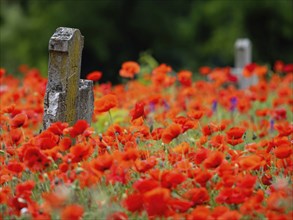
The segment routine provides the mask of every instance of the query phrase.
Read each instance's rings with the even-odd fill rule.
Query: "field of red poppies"
[[[293,213],[292,183],[293,179],[293,126],[292,122],[293,108],[293,65],[277,61],[273,68],[256,64],[247,65],[242,73],[246,76],[258,75],[259,83],[245,90],[238,90],[235,85],[237,80],[233,75],[230,68],[217,68],[201,67],[195,81],[191,72],[187,70],[176,71],[170,66],[163,64],[153,68],[128,61],[121,66],[120,75],[125,78],[123,84],[114,86],[109,83],[101,84],[97,82],[103,74],[95,70],[86,77],[95,81],[95,108],[91,127],[82,119],[72,126],[59,122],[53,124],[46,130],[42,130],[43,101],[46,85],[46,78],[42,77],[38,70],[21,66],[19,71],[24,75],[20,78],[14,77],[4,69],[0,69],[1,122],[0,127],[0,219],[59,219],[63,220],[90,219],[122,220],[133,219],[247,220],[252,219],[291,220]]]

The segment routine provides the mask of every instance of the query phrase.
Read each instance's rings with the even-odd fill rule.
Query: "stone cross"
[[[81,59],[84,39],[79,30],[71,28],[61,27],[56,29],[56,31],[51,38],[49,42],[49,55],[48,80],[44,102],[44,116],[43,121],[44,129],[48,128],[51,123],[59,121],[68,123],[72,126],[78,119],[85,119],[90,124],[92,118],[94,97],[93,92],[93,81],[80,79],[80,75]]]
[[[241,89],[245,89],[252,85],[256,84],[258,81],[258,79],[256,75],[254,75],[250,77],[245,77],[242,75],[243,69],[246,65],[251,63],[252,61],[252,48],[250,40],[246,38],[241,38],[243,39],[237,39],[234,46],[235,50],[235,67],[233,70],[233,72],[236,76],[238,80],[239,88]]]

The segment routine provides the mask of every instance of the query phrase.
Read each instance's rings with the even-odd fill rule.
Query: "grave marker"
[[[90,80],[80,80],[80,72],[82,52],[84,39],[79,30],[71,28],[61,27],[56,29],[56,31],[51,38],[49,42],[49,57],[48,76],[48,80],[44,102],[44,113],[43,124],[45,129],[49,127],[51,123],[59,121],[69,123],[69,125],[73,125],[78,119],[86,119],[90,125],[93,109],[93,104],[94,100],[93,89],[93,82]]]
[[[246,38],[241,38],[243,39],[237,39],[234,46],[235,50],[235,67],[233,68],[233,72],[237,78],[238,80],[238,84],[240,89],[245,89],[252,85],[256,84],[258,81],[258,79],[256,75],[250,76],[252,77],[247,77],[243,76],[242,72],[244,67],[252,62],[252,46],[250,40]]]

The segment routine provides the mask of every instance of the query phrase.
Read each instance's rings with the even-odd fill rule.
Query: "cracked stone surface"
[[[82,51],[84,43],[84,39],[79,30],[73,28],[61,27],[56,29],[56,31],[49,40],[49,55],[48,76],[48,80],[44,102],[44,112],[43,125],[45,129],[49,127],[51,123],[59,121],[69,123],[69,125],[73,125],[78,119],[86,119],[90,125],[93,109],[93,82],[89,80],[80,80],[80,74]]]

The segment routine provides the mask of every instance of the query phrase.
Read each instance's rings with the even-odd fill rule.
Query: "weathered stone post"
[[[246,65],[250,63],[251,63],[252,59],[251,52],[251,43],[249,39],[245,38],[243,39],[237,39],[235,43],[235,67],[238,68],[242,68]]]
[[[48,80],[44,102],[44,113],[43,124],[45,129],[49,127],[51,123],[59,121],[69,123],[69,125],[73,125],[78,119],[86,119],[90,124],[93,111],[93,103],[94,99],[93,90],[93,82],[90,80],[80,80],[80,72],[82,52],[84,39],[79,30],[71,28],[61,27],[56,29],[56,31],[51,38],[49,42],[49,55],[48,76]]]
[[[239,88],[242,89],[248,88],[250,86],[256,84],[258,80],[256,75],[254,75],[250,77],[245,77],[242,75],[243,69],[246,65],[251,63],[252,61],[252,46],[250,40],[246,38],[241,38],[243,39],[237,39],[234,46],[235,50],[235,67],[233,70],[238,79]]]

